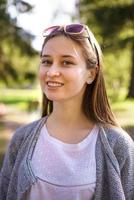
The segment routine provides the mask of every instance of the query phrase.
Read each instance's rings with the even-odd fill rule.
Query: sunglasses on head
[[[46,28],[43,32],[43,37],[46,37],[50,35],[56,34],[58,32],[63,31],[67,34],[72,35],[82,35],[84,37],[88,38],[89,41],[91,45],[97,56],[98,61],[98,65],[99,63],[98,52],[94,42],[93,41],[93,35],[91,31],[89,29],[87,25],[81,24],[70,24],[68,25],[60,25],[62,26],[58,25],[52,26],[48,28]]]
[[[88,32],[88,27],[86,25],[80,24],[69,24],[71,25],[67,25],[59,26],[61,25],[54,26],[50,26],[52,27],[46,28],[43,32],[43,36],[45,37],[52,34],[57,33],[59,31],[63,31],[68,34],[72,35],[76,35],[84,33],[84,30],[87,35],[87,37],[89,37]]]

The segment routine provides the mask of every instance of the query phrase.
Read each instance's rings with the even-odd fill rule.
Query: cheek
[[[87,75],[87,71],[85,69],[79,68],[75,71],[74,75],[75,77],[75,81],[77,76],[78,83],[79,81],[82,82],[80,81],[85,82],[86,81]]]
[[[40,80],[40,81],[44,79],[45,79],[46,75],[46,69],[45,71],[43,67],[40,67],[39,69],[38,76]]]

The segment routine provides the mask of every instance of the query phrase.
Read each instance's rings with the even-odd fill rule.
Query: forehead
[[[71,39],[64,36],[57,36],[52,38],[47,41],[43,48],[42,54],[47,54],[51,55],[55,54],[59,55],[62,54],[67,55],[69,54],[75,57],[80,56],[80,57],[82,56],[83,58],[82,53],[82,49],[76,42]]]

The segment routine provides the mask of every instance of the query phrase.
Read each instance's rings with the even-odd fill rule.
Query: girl
[[[45,199],[50,200],[109,200],[134,200],[134,143],[130,137],[119,127],[109,105],[105,87],[102,69],[102,57],[100,47],[92,33],[86,25],[78,24],[70,24],[72,25],[56,26],[50,27],[44,30],[43,35],[45,37],[41,53],[41,61],[39,71],[39,78],[41,87],[43,94],[43,110],[41,119],[18,129],[11,140],[4,162],[1,172],[0,185],[0,200],[41,200]]]

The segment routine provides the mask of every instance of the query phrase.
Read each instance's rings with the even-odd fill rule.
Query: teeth
[[[52,82],[47,82],[48,86],[54,86],[52,87],[62,86],[63,84],[62,83]]]

